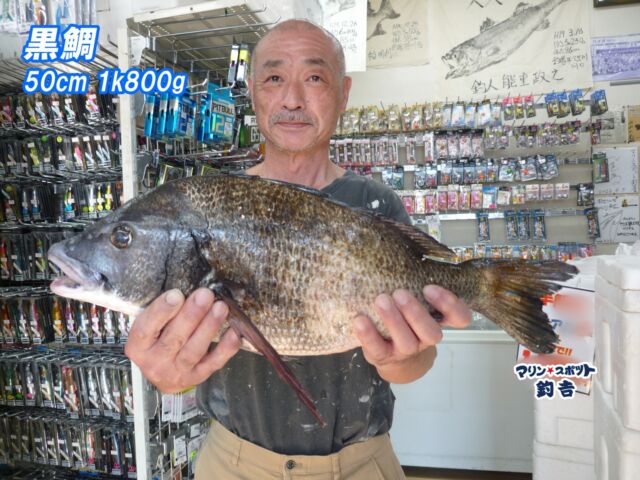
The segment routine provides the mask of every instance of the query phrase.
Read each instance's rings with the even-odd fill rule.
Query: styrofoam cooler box
[[[604,391],[597,380],[593,387],[595,417],[594,422],[594,437],[595,471],[598,480],[637,480],[640,474],[640,432],[624,427],[614,408],[612,396]]]
[[[534,401],[535,421],[534,437],[537,442],[549,445],[583,449],[593,452],[593,396],[576,393],[574,397],[569,399],[557,398]]]
[[[615,319],[615,314],[611,308],[611,303],[605,299],[611,297],[602,295],[602,290],[598,290],[598,286],[599,282],[607,283],[606,280],[597,277],[596,282],[596,292],[594,301],[595,315],[594,333],[596,349],[595,360],[595,364],[598,370],[596,375],[601,383],[604,390],[610,394],[612,391],[612,359],[611,348],[612,342],[611,338],[612,324]]]
[[[550,445],[533,440],[533,480],[555,480],[559,479],[568,480],[596,480],[593,450]]]
[[[613,285],[623,290],[631,290],[640,291],[640,256],[622,255],[608,256],[598,257],[597,271],[597,275],[603,278]]]
[[[621,310],[629,312],[640,312],[640,290],[624,290],[616,286],[600,276],[596,276],[595,283],[595,291],[609,300]]]
[[[622,422],[625,427],[640,430],[640,313],[624,312],[598,293],[595,300],[596,310],[596,339],[598,350],[596,357],[596,364],[599,369],[597,376],[604,391],[613,395],[614,405],[620,416]]]

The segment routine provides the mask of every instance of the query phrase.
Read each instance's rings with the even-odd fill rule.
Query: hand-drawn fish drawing
[[[382,22],[385,20],[398,18],[400,15],[393,9],[390,0],[382,0],[378,11],[374,11],[371,6],[371,0],[368,0],[367,5],[367,40],[373,37],[386,34],[387,33],[382,26]]]
[[[502,62],[520,47],[535,31],[547,29],[550,24],[547,17],[557,6],[568,0],[546,0],[538,5],[532,6],[523,2],[518,4],[512,16],[501,22],[497,23],[488,18],[482,24],[478,35],[454,47],[441,58],[450,68],[445,78],[455,78],[472,75],[492,65]]]

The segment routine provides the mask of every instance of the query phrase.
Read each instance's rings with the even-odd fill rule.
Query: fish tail
[[[469,303],[470,308],[484,315],[504,330],[521,344],[537,353],[552,353],[559,339],[551,324],[547,315],[542,309],[542,298],[553,293],[562,287],[557,282],[566,281],[579,272],[576,267],[560,261],[533,261],[521,260],[477,259],[464,262],[464,265],[478,270],[480,275],[479,292]]]

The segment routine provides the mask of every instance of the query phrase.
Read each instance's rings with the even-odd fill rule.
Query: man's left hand
[[[438,286],[430,285],[423,288],[423,294],[428,303],[443,315],[443,320],[439,322],[434,319],[420,301],[406,290],[396,290],[392,296],[384,294],[377,297],[374,306],[379,317],[386,326],[390,336],[388,340],[381,336],[371,320],[366,315],[359,315],[354,321],[355,331],[361,343],[366,360],[376,367],[381,377],[392,383],[407,383],[418,379],[429,370],[435,358],[435,345],[442,340],[442,327],[464,328],[470,324],[471,312],[466,304],[449,291]]]

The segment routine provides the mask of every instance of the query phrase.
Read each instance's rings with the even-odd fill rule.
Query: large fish
[[[555,281],[564,281],[576,273],[576,268],[561,262],[531,262],[516,260],[473,260],[457,264],[451,263],[453,252],[418,229],[334,201],[316,190],[247,176],[221,175],[209,177],[192,177],[167,183],[129,202],[124,207],[75,236],[52,246],[48,256],[65,274],[51,283],[53,293],[135,315],[166,289],[178,288],[187,295],[199,286],[211,287],[230,307],[229,325],[243,337],[243,348],[262,352],[316,416],[315,407],[278,355],[320,355],[346,351],[360,345],[352,329],[353,317],[360,312],[370,316],[383,336],[389,335],[372,306],[377,295],[405,287],[421,299],[423,285],[437,284],[453,292],[475,310],[487,316],[518,341],[536,352],[552,352],[558,339],[541,307],[540,298],[560,288]]]
[[[442,59],[450,68],[446,75],[446,79],[467,76],[478,72],[494,64],[501,62],[507,58],[515,51],[537,30],[543,30],[548,28],[550,24],[547,17],[554,9],[567,0],[547,0],[535,6],[519,2],[512,16],[497,24],[492,20],[487,18],[482,25],[480,34],[456,46],[444,55]]]

